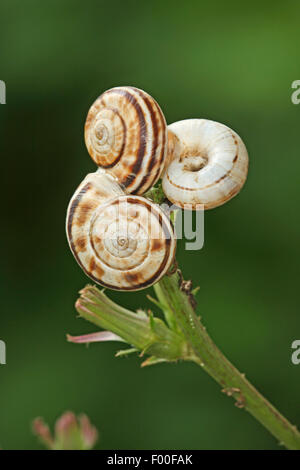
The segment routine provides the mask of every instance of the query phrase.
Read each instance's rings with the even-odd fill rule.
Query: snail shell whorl
[[[85,140],[88,151],[95,163],[115,176],[120,184],[125,189],[126,193],[142,194],[155,184],[161,174],[167,152],[167,128],[164,116],[159,106],[153,98],[145,92],[133,87],[117,87],[106,91],[97,99],[89,110],[85,126]]]
[[[149,286],[158,281],[167,271],[171,265],[175,254],[176,242],[172,226],[168,218],[158,206],[142,197],[124,194],[118,184],[114,182],[103,172],[97,172],[87,176],[75,193],[69,205],[67,217],[67,235],[71,249],[77,261],[87,275],[102,286],[118,290],[138,290]]]
[[[203,204],[205,209],[210,209],[223,204],[237,194],[245,183],[248,170],[248,153],[242,140],[234,131],[222,124],[213,121],[202,119],[189,119],[176,122],[168,126],[169,136],[169,145],[167,163],[163,177],[163,189],[168,199],[175,204],[183,208],[186,203],[190,208],[197,209],[197,204]]]

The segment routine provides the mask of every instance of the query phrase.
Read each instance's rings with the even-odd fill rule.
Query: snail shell
[[[78,263],[91,279],[105,287],[118,290],[137,290],[145,288],[158,281],[166,272],[172,264],[175,253],[176,241],[172,226],[168,218],[159,207],[141,196],[129,195],[124,194],[118,183],[101,169],[96,172],[87,176],[78,188],[70,202],[67,214],[67,235],[70,247]]]
[[[88,113],[85,126],[85,140],[88,151],[95,163],[117,178],[120,185],[125,189],[126,193],[142,194],[155,184],[162,172],[167,151],[167,125],[163,114],[159,106],[153,98],[145,92],[136,88],[127,86],[113,88],[106,91],[94,102]]]
[[[201,209],[196,205],[204,205],[204,209],[210,209],[222,205],[236,195],[245,183],[248,170],[248,153],[242,140],[234,131],[222,124],[213,121],[202,119],[189,119],[176,122],[168,126],[169,136],[168,154],[163,177],[163,190],[169,200],[178,206],[182,207],[186,206],[192,209]]]

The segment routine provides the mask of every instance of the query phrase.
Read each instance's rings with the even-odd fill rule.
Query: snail
[[[90,155],[97,165],[116,177],[120,185],[124,187],[127,193],[142,194],[154,185],[161,175],[167,153],[167,127],[165,118],[159,106],[153,98],[145,92],[136,88],[127,86],[113,88],[104,92],[93,104],[88,113],[85,125],[85,142]]]
[[[100,169],[94,173],[87,175],[76,191],[70,202],[67,213],[67,220],[66,227],[69,244],[75,258],[87,275],[102,286],[117,290],[139,290],[147,287],[158,281],[169,269],[174,259],[176,247],[176,241],[172,225],[167,216],[157,205],[143,197],[124,193],[117,181],[103,170]]]
[[[174,260],[176,248],[176,239],[172,223],[162,209],[142,195],[162,177],[163,190],[167,198],[177,206],[190,209],[209,209],[221,205],[237,194],[245,182],[248,166],[248,156],[246,148],[239,136],[225,125],[202,119],[191,119],[177,122],[168,126],[160,107],[152,97],[142,90],[127,86],[113,88],[103,93],[90,108],[85,125],[85,140],[88,152],[98,167],[97,171],[86,176],[71,199],[67,213],[66,227],[68,242],[76,260],[88,276],[102,286],[117,290],[138,290],[153,285],[168,271]]]
[[[87,175],[74,194],[68,207],[66,229],[70,247],[77,261],[87,275],[102,286],[118,290],[138,290],[149,286],[158,281],[169,269],[174,259],[176,243],[173,227],[166,214],[152,202],[140,196],[155,184],[162,172],[167,154],[167,125],[163,114],[159,106],[153,98],[145,92],[133,87],[117,87],[106,91],[96,100],[89,110],[85,125],[85,140],[88,152],[99,168],[95,173]]]
[[[168,126],[168,150],[162,182],[163,190],[167,198],[177,206],[195,209],[211,209],[223,204],[235,196],[240,190],[246,181],[248,169],[248,155],[245,145],[239,136],[227,126],[213,121],[202,119],[189,119],[176,122]]]

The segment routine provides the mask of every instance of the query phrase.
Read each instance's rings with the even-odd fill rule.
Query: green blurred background
[[[300,424],[300,367],[291,364],[291,342],[300,337],[299,298],[299,203],[299,137],[300,107],[291,103],[291,82],[299,78],[299,46],[300,6],[293,1],[240,3],[236,1],[218,2],[130,1],[0,0],[0,78],[7,84],[7,104],[0,106],[0,146],[2,165],[2,212],[0,338],[7,343],[7,365],[0,367],[0,446],[6,449],[41,449],[31,432],[30,421],[39,414],[51,423],[66,409],[87,413],[102,433],[98,448],[113,449],[277,449],[277,443],[255,420],[237,407],[200,368],[193,364],[163,365],[141,369],[139,358],[115,359],[116,344],[94,344],[90,348],[66,343],[65,335],[96,331],[94,327],[76,317],[74,306],[78,290],[89,281],[73,259],[67,245],[64,228],[66,208],[73,191],[86,174],[95,169],[83,142],[83,126],[88,108],[101,92],[113,86],[130,84],[146,90],[159,101],[169,123],[186,118],[199,117],[217,120],[235,129],[244,139],[250,154],[249,178],[243,192],[228,204],[205,214],[205,247],[197,252],[184,250],[183,242],[179,243],[178,259],[186,276],[201,286],[199,310],[210,333],[224,352],[293,423]],[[131,294],[111,292],[110,297],[133,309],[149,306],[143,291]]]

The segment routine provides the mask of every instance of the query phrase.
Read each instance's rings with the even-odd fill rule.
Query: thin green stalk
[[[188,283],[182,281],[181,275],[178,270],[175,274],[164,276],[162,280],[154,286],[155,291],[160,303],[166,307],[168,315],[172,312],[177,323],[184,335],[187,342],[192,347],[193,353],[189,359],[198,364],[221,385],[222,391],[236,400],[236,405],[240,408],[244,408],[250,413],[284,445],[289,449],[300,450],[300,434],[296,427],[289,422],[273,405],[269,403],[237,369],[230,363],[213,342],[195,312],[192,295]]]

